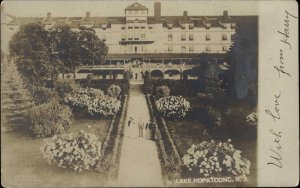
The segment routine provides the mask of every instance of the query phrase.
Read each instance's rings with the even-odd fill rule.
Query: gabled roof
[[[125,10],[147,10],[149,9],[137,2],[127,7]]]

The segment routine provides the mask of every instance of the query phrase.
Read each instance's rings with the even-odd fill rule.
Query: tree
[[[27,89],[24,85],[25,85],[23,80],[17,69],[16,63],[12,62],[8,62],[6,58],[1,53],[1,58],[3,58],[1,61],[1,126],[2,130],[9,131],[19,128],[24,127],[28,122],[26,118],[25,119],[25,114],[26,110],[30,108],[33,104],[32,97]]]
[[[251,85],[256,85],[257,83],[258,44],[258,24],[257,17],[246,17],[244,18],[240,18],[239,22],[238,22],[235,35],[233,37],[233,43],[230,50],[227,54],[227,61],[230,65],[227,75],[228,82],[228,86],[231,87],[238,98],[245,98]]]
[[[82,27],[80,27],[80,30],[78,34],[78,41],[80,49],[80,55],[81,61],[83,64],[90,65],[97,64],[101,63],[107,54],[108,52],[108,48],[103,41],[100,40],[96,34],[94,29]]]
[[[56,66],[56,62],[52,60],[51,55],[49,34],[41,23],[29,23],[31,24],[22,25],[19,30],[12,38],[9,44],[10,52],[11,56],[17,63],[22,73],[28,80],[28,81],[34,85],[43,85],[43,81],[46,79],[50,79],[54,77],[58,74],[58,66]]]
[[[60,69],[63,74],[66,73],[73,73],[76,69],[77,67],[81,65],[80,56],[80,50],[78,42],[78,34],[70,29],[70,27],[66,25],[62,25],[62,26],[57,27],[52,31],[50,32],[51,36],[52,50],[54,55],[53,56],[58,59],[59,62],[61,62],[61,67]]]

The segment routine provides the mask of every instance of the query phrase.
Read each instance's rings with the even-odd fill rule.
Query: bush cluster
[[[30,120],[31,124],[30,129],[35,137],[42,137],[53,136],[53,135],[62,133],[64,130],[70,127],[72,120],[72,112],[68,106],[62,105],[58,103],[60,102],[54,101],[50,101],[52,102],[45,103],[32,107],[28,112],[28,119]]]
[[[111,85],[107,90],[107,94],[109,97],[118,98],[121,93],[121,89],[120,86],[116,85]]]
[[[232,144],[230,139],[226,142],[216,141],[212,140],[210,141],[204,141],[197,145],[193,144],[187,151],[183,158],[183,162],[186,168],[191,171],[195,171],[198,176],[202,177],[209,177],[240,176],[246,179],[248,178],[245,176],[250,174],[250,168],[251,164],[250,161],[241,155],[241,151],[234,148]]]
[[[156,88],[155,93],[155,98],[158,99],[165,97],[170,95],[170,89],[166,86],[160,86]]]
[[[218,127],[220,127],[222,123],[222,116],[221,112],[217,109],[211,106],[208,106],[207,108],[207,112],[210,119],[213,124],[214,125]]]
[[[44,103],[50,102],[52,99],[57,98],[58,98],[58,93],[56,91],[46,87],[35,87],[37,88],[33,88],[33,99],[35,104],[38,105]]]
[[[50,165],[52,162],[56,163],[59,167],[63,168],[67,168],[71,169],[75,171],[89,170],[93,169],[96,163],[100,158],[101,154],[101,143],[95,135],[86,132],[82,130],[76,135],[69,134],[58,136],[54,136],[51,140],[47,140],[45,144],[40,148],[43,155]]]
[[[103,91],[102,91],[98,89],[88,88],[79,88],[75,91],[65,96],[64,100],[65,104],[69,105],[74,111],[81,112],[88,112],[90,115],[95,116],[111,116],[117,113],[120,108],[121,104],[119,100],[115,98],[104,95]]]
[[[185,99],[181,96],[166,96],[168,97],[160,98],[160,99],[156,101],[156,105],[159,111],[164,117],[171,118],[181,118],[185,117],[190,108],[190,103]]]

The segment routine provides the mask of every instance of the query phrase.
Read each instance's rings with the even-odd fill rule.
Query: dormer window
[[[236,28],[236,23],[231,23],[231,28]]]
[[[193,29],[194,27],[194,23],[190,23],[189,26],[190,29]]]
[[[183,29],[187,28],[185,26],[185,24],[181,24],[181,28]]]
[[[206,34],[206,41],[212,40],[211,39],[210,34]]]
[[[227,46],[223,46],[223,51],[228,51],[228,50]]]
[[[227,28],[227,24],[223,23],[222,24],[222,28],[225,29]]]
[[[102,29],[106,29],[107,28],[107,24],[102,24],[101,27]]]
[[[173,25],[173,23],[168,23],[167,26],[169,29],[172,29]]]
[[[227,40],[227,35],[226,34],[222,34],[222,40]]]
[[[211,27],[211,23],[207,23],[203,22],[204,26],[205,24],[206,29],[209,29]]]

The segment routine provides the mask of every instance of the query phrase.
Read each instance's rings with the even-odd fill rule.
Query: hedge
[[[162,170],[165,177],[169,180],[173,181],[180,176],[181,172],[182,165],[182,161],[177,149],[171,136],[164,120],[160,115],[156,107],[153,96],[146,96],[147,102],[149,109],[150,117],[152,120],[156,120],[156,128],[155,132],[156,136],[157,137],[156,142],[158,146],[159,154],[163,166]]]
[[[178,80],[160,79],[156,80],[152,79],[145,79],[144,86],[145,93],[149,94],[154,95],[155,93],[156,88],[162,86],[167,86],[170,90],[170,95],[174,95],[191,96],[196,96],[198,92],[200,92],[201,91],[203,86],[200,82],[199,80],[184,80],[186,79]]]
[[[108,91],[106,90],[112,85],[117,85],[121,87],[121,94],[124,95],[129,94],[130,86],[129,87],[129,82],[127,79],[117,80],[102,79],[96,80],[78,79],[76,79],[75,82],[80,84],[81,86],[86,87],[90,87],[100,89],[104,91]]]

